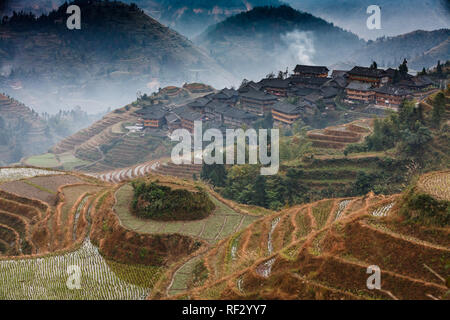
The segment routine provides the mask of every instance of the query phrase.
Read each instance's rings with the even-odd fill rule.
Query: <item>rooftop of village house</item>
[[[294,70],[295,73],[318,74],[316,75],[327,73],[329,72],[329,69],[325,66],[319,66],[301,65],[297,65]]]

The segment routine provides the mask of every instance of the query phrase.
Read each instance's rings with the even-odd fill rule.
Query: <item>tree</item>
[[[372,69],[377,69],[378,67],[376,62],[374,60],[370,67]]]
[[[216,163],[209,165],[204,163],[200,174],[200,178],[203,180],[210,182],[213,186],[218,187],[224,187],[226,182],[227,176],[227,172],[224,164],[216,164]],[[214,157],[215,152],[214,150],[212,156]],[[225,156],[224,154],[221,155]]]
[[[436,69],[436,73],[437,71],[438,76],[442,76],[443,72],[442,67],[440,60],[439,59]]]
[[[402,64],[400,65],[398,69],[401,77],[401,78],[405,79],[408,74],[408,70],[407,61],[408,60],[404,59]]]
[[[372,188],[372,184],[373,178],[371,174],[367,174],[367,173],[363,171],[359,171],[357,175],[357,178],[353,186],[354,192],[357,195],[363,195],[368,193]]]
[[[421,76],[426,75],[427,75],[427,71],[426,71],[425,67],[424,67],[421,72],[418,73],[418,75],[423,75]]]
[[[258,175],[255,181],[255,183],[253,187],[253,195],[252,204],[259,206],[265,207],[266,205],[266,185],[265,176],[261,175]]]
[[[400,150],[407,156],[417,156],[418,159],[422,159],[425,152],[428,146],[428,142],[432,141],[432,135],[430,130],[426,127],[417,122],[415,128],[412,130],[408,129],[402,130],[401,135],[402,133],[402,142],[400,146]]]
[[[443,92],[439,92],[436,96],[433,101],[432,120],[432,122],[435,128],[439,128],[441,123],[443,119],[443,115],[445,114],[446,102],[446,98]]]

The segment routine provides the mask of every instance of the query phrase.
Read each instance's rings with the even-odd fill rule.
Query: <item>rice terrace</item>
[[[39,300],[32,308],[13,307],[15,313],[30,310],[34,316],[43,314],[34,306],[47,304],[41,300],[143,301],[119,307],[129,315],[142,305],[146,316],[159,312],[169,319],[233,316],[255,319],[281,315],[280,311],[304,312],[308,300],[417,300],[450,301],[450,33],[448,0],[379,1],[369,7],[365,1],[265,0],[204,1],[132,0],[9,0],[0,2],[0,302]],[[353,301],[322,308],[312,304],[314,314],[346,307],[355,315]],[[401,309],[403,314],[421,306],[415,303]],[[115,308],[98,308],[102,314]],[[370,313],[387,311],[376,307]],[[86,310],[69,308],[63,312]]]

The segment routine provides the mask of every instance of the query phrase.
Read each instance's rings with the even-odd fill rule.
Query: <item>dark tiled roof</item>
[[[274,78],[276,79],[264,79],[259,82],[262,86],[262,88],[274,88],[285,89],[289,88],[290,84],[290,81],[287,79],[280,79]]]
[[[342,70],[333,70],[331,76],[331,78],[339,78],[347,76],[348,71]]]
[[[321,92],[324,98],[331,98],[337,96],[340,91],[340,90],[334,87],[330,86],[326,86],[321,88]]]
[[[302,108],[296,105],[294,105],[284,101],[280,101],[272,106],[272,109],[283,113],[286,114],[298,114],[301,112]]]
[[[255,90],[257,91],[261,90],[262,85],[260,83],[256,83],[253,81],[251,81],[246,84],[246,85],[242,87],[238,90],[240,93],[247,92],[250,90]]]
[[[329,71],[329,69],[327,67],[323,66],[317,66],[301,65],[297,65],[294,70],[295,73],[302,73],[315,74],[319,74],[328,73]]]
[[[221,102],[215,101],[211,101],[204,106],[206,107],[213,110],[217,110],[219,108],[229,108],[229,105],[226,104]]]
[[[395,74],[395,72],[396,70],[392,68],[389,68],[385,70],[386,75],[390,77],[391,78],[393,78]]]
[[[173,111],[176,115],[182,119],[183,119],[191,121],[200,120],[202,117],[203,116],[199,113],[193,110],[187,106],[183,106],[173,110]]]
[[[304,87],[295,87],[291,89],[291,91],[294,95],[299,96],[306,96],[312,93],[320,91],[317,89],[310,88]]]
[[[238,96],[238,91],[233,89],[228,89],[226,88],[213,95],[212,98],[215,99],[226,100],[234,98]]]
[[[244,111],[243,110],[228,106],[221,106],[223,107],[218,107],[215,111],[221,114],[226,117],[230,117],[234,119],[244,120],[247,119],[251,120],[254,119],[256,120],[257,116],[251,113]]]
[[[391,95],[400,96],[405,96],[411,94],[411,91],[392,85],[385,85],[385,86],[378,88],[374,89],[375,92],[380,93]]]
[[[333,78],[326,82],[322,87],[326,86],[329,87],[333,87],[344,88],[347,86],[348,82],[348,81],[347,77],[335,77],[337,78]]]
[[[387,75],[386,74],[385,71],[381,69],[374,69],[365,67],[355,66],[353,69],[348,72],[349,75],[362,76],[376,78],[380,78]]]
[[[145,107],[135,112],[144,119],[160,120],[160,119],[164,118],[167,113],[167,112],[164,108],[157,106],[152,106],[148,107]]]
[[[201,97],[187,104],[187,106],[191,107],[192,108],[201,108],[205,106],[205,105],[211,101],[210,99],[205,97]]]
[[[415,85],[420,87],[423,86],[429,86],[434,84],[434,82],[427,76],[417,76],[412,78],[413,82],[414,80]]]
[[[264,93],[264,92],[251,89],[247,91],[240,94],[240,97],[263,101],[276,101],[277,99],[278,98],[270,94]]]
[[[165,117],[167,122],[169,123],[173,123],[179,121],[179,117],[174,113],[168,113]]]
[[[309,85],[320,86],[324,84],[328,81],[330,80],[330,78],[314,77],[310,78],[306,77],[296,77],[294,76],[287,79],[290,83],[297,85],[302,85],[300,84]]]
[[[372,90],[371,87],[372,86],[368,83],[359,82],[357,81],[352,81],[354,82],[350,82],[346,88],[347,89],[363,91],[368,91]]]
[[[309,95],[304,98],[305,100],[310,102],[315,103],[320,100],[324,98],[324,96],[316,93],[313,93]]]

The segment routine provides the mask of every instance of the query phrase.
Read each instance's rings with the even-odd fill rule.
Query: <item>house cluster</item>
[[[397,72],[393,69],[382,70],[377,68],[355,67],[351,71],[335,70],[331,72],[326,66],[317,66],[297,65],[292,75],[278,78],[272,77],[265,78],[258,82],[250,81],[244,81],[238,90],[227,88],[204,95],[178,107],[170,107],[163,103],[149,105],[138,111],[141,125],[145,128],[161,128],[166,125],[170,132],[181,127],[192,132],[195,121],[201,121],[216,128],[222,128],[250,126],[259,119],[271,114],[275,124],[279,126],[289,126],[303,116],[335,109],[337,100],[342,100],[346,103],[362,105],[372,105],[383,108],[397,108],[404,99],[416,96],[434,84],[425,76],[408,76],[394,82]],[[171,87],[167,92],[176,92],[176,88]]]
[[[349,71],[341,73],[340,77],[345,78],[348,83],[345,89],[345,95],[344,102],[352,104],[372,104],[378,107],[387,108],[396,110],[401,103],[406,99],[417,97],[421,97],[422,93],[434,85],[433,81],[426,76],[413,76],[408,74],[396,80],[396,70],[390,68],[386,70],[375,68],[360,67],[358,66]]]

